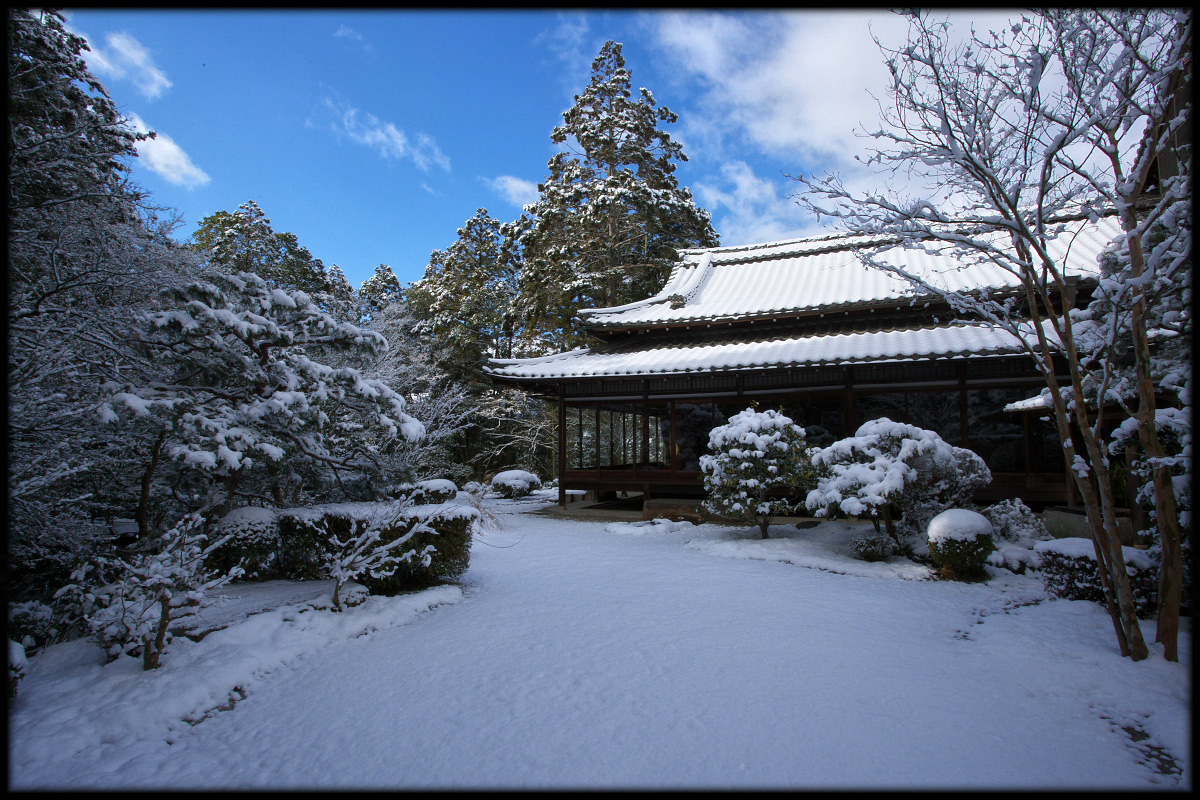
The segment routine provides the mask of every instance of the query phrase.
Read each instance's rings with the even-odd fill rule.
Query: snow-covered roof
[[[581,310],[578,315],[588,328],[622,328],[718,321],[821,310],[835,310],[911,300],[912,290],[906,280],[863,265],[855,253],[868,248],[879,256],[949,290],[1003,289],[1016,286],[1014,275],[990,263],[965,265],[950,254],[935,255],[900,247],[892,236],[832,235],[745,246],[684,250],[662,291],[652,297],[617,307]],[[1097,256],[1120,231],[1117,219],[1109,217],[1096,221],[1078,220],[1062,224],[1050,247],[1053,256],[1073,275],[1094,276],[1098,273]]]
[[[902,360],[1010,355],[1023,352],[1017,339],[1010,333],[985,325],[942,325],[908,329],[799,335],[752,342],[741,340],[689,345],[649,346],[629,350],[581,349],[532,359],[494,360],[485,370],[495,377],[529,381],[608,377],[627,377],[853,363],[873,363]]]

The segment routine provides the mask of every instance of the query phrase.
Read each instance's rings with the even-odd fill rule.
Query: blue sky
[[[892,45],[904,41],[907,24],[883,11],[824,12],[292,11],[168,11],[87,9],[66,11],[69,27],[89,40],[88,64],[135,126],[158,132],[158,140],[142,145],[133,175],[157,203],[182,212],[182,239],[207,215],[255,200],[279,231],[290,231],[326,265],[339,264],[356,287],[384,262],[407,284],[420,278],[432,250],[450,246],[458,228],[482,206],[501,222],[515,219],[534,195],[554,149],[549,135],[589,80],[591,63],[607,38],[620,41],[635,87],[646,87],[681,119],[666,128],[690,157],[675,173],[712,215],[723,245],[734,245],[806,235],[821,230],[790,198],[800,186],[785,175],[837,169],[851,185],[879,182],[853,161],[868,145],[853,133],[857,124],[870,128],[878,116],[870,91],[882,98],[886,75],[871,32]],[[994,11],[954,17],[992,28],[1009,15]]]

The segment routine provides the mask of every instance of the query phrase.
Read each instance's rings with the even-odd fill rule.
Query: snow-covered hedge
[[[541,480],[534,474],[524,470],[515,469],[499,472],[493,477],[491,483],[492,489],[508,499],[516,499],[529,495],[533,490],[541,488]]]
[[[1041,574],[1045,590],[1050,597],[1073,600],[1087,600],[1104,604],[1104,593],[1095,552],[1095,546],[1091,539],[1072,537],[1036,543],[1034,549],[1041,561]],[[1157,601],[1158,565],[1146,552],[1125,545],[1122,550],[1139,618],[1149,618],[1155,614]]]
[[[431,585],[461,575],[468,568],[470,546],[480,513],[468,504],[452,503],[416,504],[403,507],[396,525],[381,532],[380,544],[388,543],[412,530],[418,521],[424,522],[430,530],[418,532],[403,547],[421,553],[432,544],[428,564],[416,559],[401,564],[391,576],[375,578],[363,574],[357,580],[376,594],[390,594]],[[280,558],[290,579],[319,579],[325,577],[329,538],[332,534],[343,540],[351,534],[353,520],[363,522],[375,519],[380,503],[352,502],[284,510],[279,513],[281,535],[284,547]]]
[[[793,504],[789,497],[803,492],[815,483],[815,475],[804,429],[783,414],[773,410],[759,411],[749,408],[730,418],[725,424],[713,428],[709,435],[709,453],[699,459],[707,497],[703,509],[721,517],[745,520],[759,526],[762,538],[767,538],[771,518],[792,512]]]
[[[928,524],[928,544],[930,556],[941,568],[943,577],[961,580],[971,580],[987,576],[983,568],[989,554],[995,550],[992,525],[984,515],[967,509],[948,509],[935,516]]]
[[[454,482],[447,479],[436,479],[418,482],[415,486],[415,490],[411,498],[415,504],[437,504],[446,503],[453,500],[458,492],[458,487]]]
[[[445,479],[435,479],[411,483],[400,484],[389,490],[389,495],[398,500],[405,500],[414,504],[435,504],[449,502],[457,496],[458,486],[452,481]]]
[[[227,569],[240,563],[245,572],[244,579],[270,580],[279,577],[278,555],[281,544],[279,523],[276,510],[253,506],[247,506],[235,509],[217,522],[213,529],[213,538],[217,540],[232,535],[226,543],[215,549],[210,559],[215,568]]]
[[[423,588],[456,578],[465,572],[469,566],[471,544],[480,520],[480,513],[475,507],[460,502],[415,505],[405,509],[406,528],[392,535],[403,535],[419,521],[425,525],[404,545],[420,553],[431,547],[429,563],[414,559],[400,565],[392,575],[380,578],[362,575],[357,579],[374,594],[390,595]]]

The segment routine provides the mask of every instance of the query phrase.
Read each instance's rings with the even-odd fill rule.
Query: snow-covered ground
[[[764,542],[756,530],[681,523],[632,524],[565,520],[526,513],[549,501],[543,492],[531,500],[493,502],[502,528],[480,535],[462,584],[394,598],[375,597],[340,615],[323,608],[332,587],[326,582],[235,585],[222,590],[230,599],[206,612],[208,625],[225,626],[196,642],[178,639],[156,672],[127,657],[105,666],[99,649],[83,640],[59,645],[34,658],[10,711],[10,788],[631,788],[1190,788],[1190,627],[1185,619],[1181,664],[1165,662],[1157,645],[1141,664],[1119,657],[1105,610],[1091,603],[1047,600],[1037,579],[996,570],[986,585],[928,580],[930,570],[900,559],[872,564],[849,558],[850,525],[830,522],[808,530],[778,525]]]

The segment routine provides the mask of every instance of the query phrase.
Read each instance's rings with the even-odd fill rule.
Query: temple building
[[[994,264],[962,264],[946,249],[934,252],[904,249],[894,237],[837,234],[764,244],[683,250],[664,288],[655,296],[618,307],[583,310],[578,314],[594,346],[536,358],[491,361],[486,370],[492,379],[558,402],[559,415],[558,458],[561,503],[569,490],[588,490],[601,499],[620,493],[640,493],[644,499],[703,497],[699,457],[706,452],[709,431],[748,406],[780,410],[806,429],[811,444],[825,444],[853,434],[861,423],[883,416],[935,431],[947,442],[977,451],[993,471],[993,482],[977,498],[982,502],[1017,496],[1033,507],[1074,504],[1058,435],[1039,403],[1028,403],[1046,384],[1014,335],[986,324],[956,322],[949,306],[934,295],[918,294],[906,280],[863,265],[856,254],[865,248],[938,286],[956,291],[1018,294],[1017,278]],[[1096,284],[1099,254],[1120,231],[1115,218],[1061,222],[1051,245],[1071,277],[1068,288],[1083,302]]]

